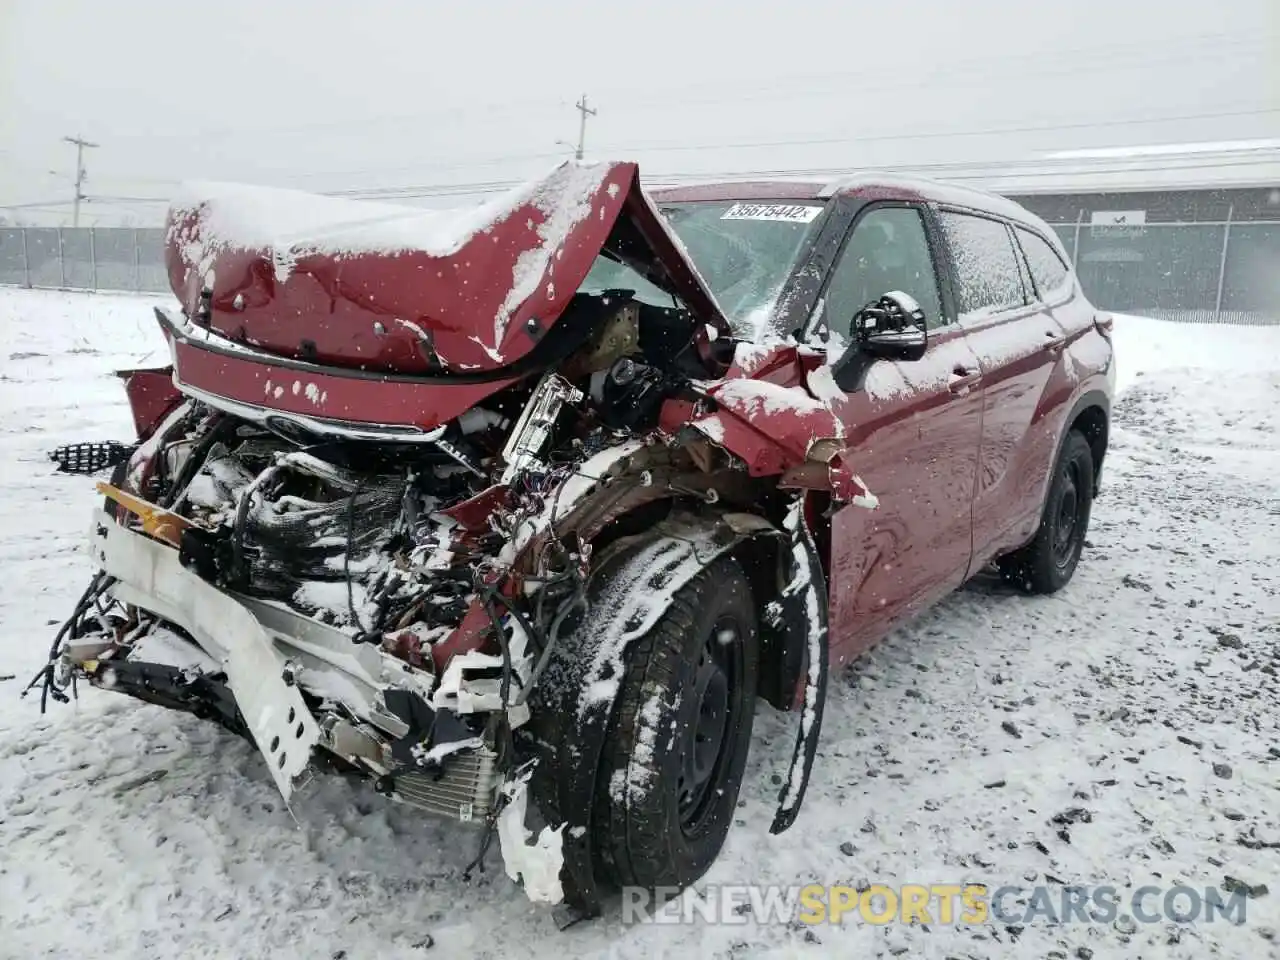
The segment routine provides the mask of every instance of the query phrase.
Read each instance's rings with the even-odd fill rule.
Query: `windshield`
[[[822,208],[821,202],[778,202],[704,201],[666,204],[659,207],[731,323],[736,335],[752,339],[768,325],[775,301],[794,266],[802,244],[813,229]]]
[[[820,202],[779,202],[701,201],[661,205],[660,209],[730,323],[735,336],[755,340],[770,324],[774,303],[795,264],[802,243],[811,232],[823,207]],[[610,289],[627,289],[640,301],[661,306],[674,306],[675,300],[628,265],[603,255],[598,257],[580,287],[584,292],[599,292]]]

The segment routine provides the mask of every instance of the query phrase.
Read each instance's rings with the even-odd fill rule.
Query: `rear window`
[[[1026,302],[1017,254],[1007,228],[1003,222],[982,217],[943,211],[940,216],[954,266],[959,319],[963,322],[1022,305]]]
[[[1043,237],[1022,228],[1017,228],[1017,239],[1025,254],[1036,289],[1041,299],[1048,301],[1063,297],[1071,289],[1070,272],[1053,247]]]

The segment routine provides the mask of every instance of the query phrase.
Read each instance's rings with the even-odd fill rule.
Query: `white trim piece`
[[[557,827],[544,826],[535,838],[525,824],[528,800],[528,785],[531,774],[527,772],[520,777],[505,784],[501,790],[508,800],[497,819],[497,830],[506,873],[512,881],[523,884],[526,895],[532,902],[554,904],[565,900],[560,876],[564,860],[563,848],[565,823]]]
[[[177,550],[122,526],[101,510],[95,511],[90,543],[91,555],[100,568],[119,580],[120,596],[182,626],[227,674],[229,686],[282,796],[288,801],[296,779],[307,769],[313,749],[322,741],[321,729],[308,709],[299,689],[285,682],[287,660],[276,650],[271,637],[248,609],[180,564]]]

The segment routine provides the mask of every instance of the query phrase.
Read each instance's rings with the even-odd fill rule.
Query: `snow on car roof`
[[[172,223],[179,226],[188,215],[198,214],[202,223],[197,242],[201,247],[255,249],[304,244],[309,251],[334,254],[391,253],[414,250],[437,256],[449,256],[497,221],[529,202],[547,201],[547,218],[553,220],[559,204],[580,205],[582,196],[592,194],[612,167],[606,163],[570,163],[560,166],[546,178],[530,181],[482,205],[440,210],[322,195],[297,190],[215,182],[191,182],[182,184],[171,202]],[[198,251],[185,251],[192,263],[199,261]],[[562,238],[553,237],[551,247]]]
[[[660,202],[687,202],[709,200],[821,200],[819,193],[823,183],[810,179],[777,178],[764,180],[760,179],[740,180],[725,179],[684,182],[664,185],[646,183],[646,191]]]
[[[796,179],[744,180],[723,180],[656,188],[650,191],[659,202],[676,202],[709,200],[808,199],[824,201],[841,194],[860,196],[880,193],[977,209],[1026,225],[1041,233],[1056,246],[1060,244],[1053,230],[1041,219],[1019,204],[995,193],[953,183],[880,172],[861,172],[833,178],[825,182]]]

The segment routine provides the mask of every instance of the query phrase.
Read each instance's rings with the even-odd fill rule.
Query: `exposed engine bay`
[[[216,720],[234,732],[255,738],[255,726],[218,650],[139,593],[138,585],[112,571],[124,563],[109,542],[130,526],[171,545],[182,569],[253,614],[283,659],[282,677],[318,724],[314,742],[336,767],[361,771],[389,796],[464,822],[490,820],[505,803],[502,792],[537,750],[520,744],[535,689],[565,636],[580,625],[594,551],[688,511],[783,510],[773,486],[750,477],[742,462],[698,433],[671,436],[658,429],[659,407],[669,399],[708,406],[696,383],[709,373],[686,314],[635,302],[622,290],[587,298],[590,309],[611,308],[609,320],[559,367],[487,398],[423,442],[390,444],[308,433],[285,420],[254,422],[193,399],[183,399],[115,472],[94,549],[103,566],[59,640],[65,640],[49,687],[55,698],[78,675],[91,683]],[[303,711],[289,708],[285,731],[304,741]],[[291,771],[303,752],[289,763],[282,752],[273,775]],[[271,758],[281,739],[273,732],[263,751]],[[293,782],[276,777],[286,797]]]

